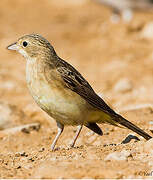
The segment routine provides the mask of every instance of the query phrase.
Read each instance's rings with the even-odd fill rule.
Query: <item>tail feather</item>
[[[85,126],[99,135],[101,135],[102,137],[103,133],[99,126],[95,123],[89,123],[85,125]]]
[[[117,118],[115,118],[115,121],[121,125],[122,125],[135,132],[146,139],[147,140],[151,139],[152,137],[141,129],[135,125],[124,118],[121,116],[119,114]]]

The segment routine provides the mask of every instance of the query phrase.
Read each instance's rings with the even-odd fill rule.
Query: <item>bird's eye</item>
[[[29,44],[25,41],[23,43],[24,48],[25,47]]]

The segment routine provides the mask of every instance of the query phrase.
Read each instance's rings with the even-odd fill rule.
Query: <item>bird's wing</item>
[[[94,91],[90,85],[82,76],[78,71],[69,64],[63,60],[59,59],[58,63],[56,64],[56,68],[59,74],[59,76],[61,76],[66,87],[70,89],[81,96],[83,98],[90,104],[94,107],[108,114],[112,119],[115,123],[112,124],[115,125],[118,123],[128,128],[142,136],[146,139],[148,140],[153,137],[148,134],[135,125],[124,118],[120,115],[114,112]],[[96,126],[95,124],[85,125],[89,128],[94,130],[97,132],[98,132],[98,128],[96,131],[95,127]]]
[[[83,77],[78,71],[69,64],[66,62],[62,60],[61,59],[57,65],[57,70],[60,74],[65,83],[66,86],[70,89],[78,94],[83,98],[90,104],[94,107],[112,116],[117,114],[102,100],[94,91],[90,85]]]

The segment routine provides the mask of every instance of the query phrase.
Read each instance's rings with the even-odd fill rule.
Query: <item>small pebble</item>
[[[130,134],[120,143],[122,144],[126,144],[130,142],[131,142],[132,138],[133,139],[136,141],[140,141],[140,140],[137,136]]]
[[[115,160],[119,161],[123,160],[127,160],[128,158],[131,154],[129,151],[123,150],[120,152],[115,152],[108,154],[104,160],[107,161]]]
[[[43,146],[39,151],[39,152],[43,152],[45,149]]]

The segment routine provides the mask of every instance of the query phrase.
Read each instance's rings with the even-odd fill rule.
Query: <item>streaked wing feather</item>
[[[106,113],[111,116],[113,121],[128,128],[142,136],[146,139],[148,140],[153,137],[148,134],[135,125],[124,118],[120,115],[116,113],[97,95],[89,84],[82,76],[78,71],[69,64],[63,60],[61,59],[60,58],[57,64],[56,63],[56,68],[59,73],[60,73],[59,76],[62,77],[64,83],[66,87],[70,89],[78,94],[83,98],[90,104],[94,107]],[[88,128],[95,128],[96,124],[93,125]],[[46,75],[49,74],[48,72]]]
[[[67,87],[78,94],[82,97],[90,104],[96,108],[106,113],[112,117],[112,121],[113,120],[121,125],[122,125],[130,129],[138,134],[142,136],[147,140],[148,140],[153,137],[148,134],[135,125],[124,118],[120,115],[114,112],[101,98],[97,95],[89,84],[81,75],[78,71],[77,71],[70,65],[64,61],[60,61],[60,62],[57,67],[57,69],[60,73],[62,77],[65,82]]]
[[[90,104],[96,108],[103,111],[112,116],[112,115],[116,115],[116,113],[100,98],[94,91],[90,85],[82,76],[78,71],[69,64],[62,60],[58,63],[57,67],[58,73],[59,71],[61,75],[66,84],[67,87],[78,94],[82,97]]]

